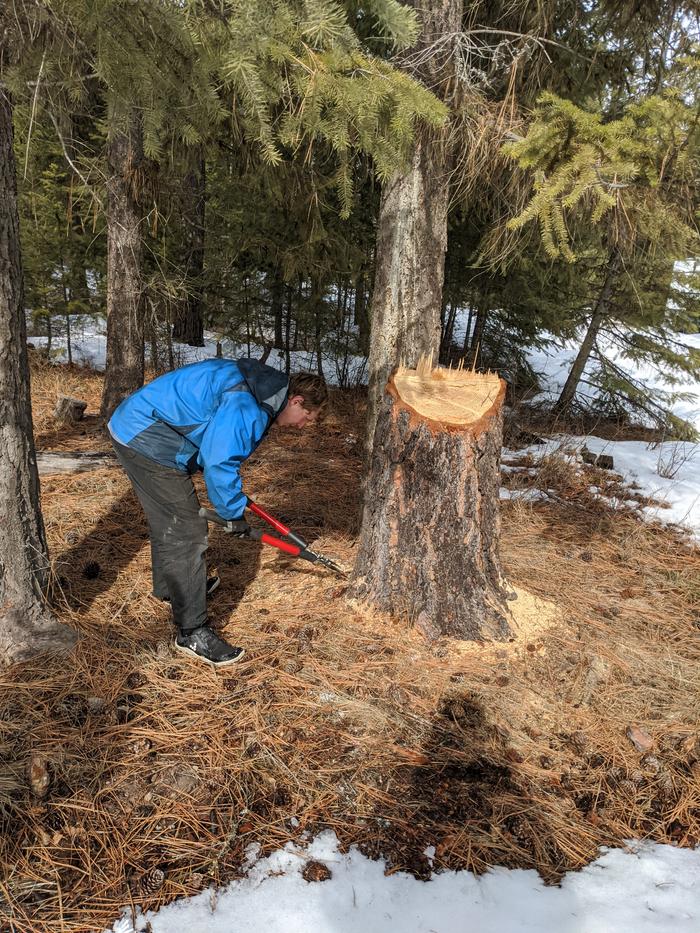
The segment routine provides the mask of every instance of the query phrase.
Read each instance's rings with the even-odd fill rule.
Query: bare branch
[[[30,119],[25,150],[25,157],[23,178],[26,179],[27,175],[29,153],[29,149],[32,133],[35,115],[39,88],[44,67],[46,55],[46,51],[44,50],[42,57],[36,82],[34,90]]]

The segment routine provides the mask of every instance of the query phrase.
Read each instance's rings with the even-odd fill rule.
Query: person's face
[[[280,413],[276,420],[278,426],[302,429],[308,425],[316,422],[318,415],[318,409],[309,410],[304,407],[304,400],[302,396],[297,395],[288,399],[286,406]]]

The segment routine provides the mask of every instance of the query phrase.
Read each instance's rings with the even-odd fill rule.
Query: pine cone
[[[583,731],[579,730],[572,733],[569,738],[569,744],[578,754],[585,755],[589,749],[589,742],[586,735]]]
[[[62,717],[66,719],[69,723],[75,726],[81,726],[86,722],[89,711],[88,702],[85,697],[75,693],[65,695],[59,702],[58,707]]]
[[[637,793],[637,786],[631,779],[625,779],[620,781],[618,785],[618,789],[621,793],[631,797],[635,797]]]
[[[132,671],[126,679],[126,687],[130,690],[134,690],[144,685],[147,681],[146,676],[140,671]]]
[[[668,773],[661,774],[658,784],[658,793],[662,800],[668,800],[674,795],[674,785],[672,779]]]
[[[208,878],[200,872],[192,872],[188,880],[189,885],[195,890],[200,891],[206,886]]]
[[[139,891],[146,896],[151,896],[158,892],[162,887],[165,881],[165,875],[164,871],[157,867],[151,869],[141,876],[138,883]]]
[[[640,763],[644,768],[644,769],[653,773],[658,773],[661,769],[661,765],[659,759],[653,755],[649,754],[642,757]]]
[[[311,859],[307,864],[302,872],[302,877],[308,882],[320,882],[328,880],[333,876],[330,870],[325,864]]]

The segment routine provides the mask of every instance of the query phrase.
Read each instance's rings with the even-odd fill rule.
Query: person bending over
[[[249,528],[243,514],[248,502],[241,485],[240,466],[253,453],[273,423],[281,427],[301,429],[315,422],[327,404],[328,392],[323,378],[310,374],[286,374],[252,359],[229,360],[217,358],[191,364],[159,377],[122,401],[107,425],[117,457],[126,472],[146,514],[150,535],[154,597],[170,601],[177,633],[175,644],[179,650],[220,667],[240,661],[245,651],[226,642],[208,625],[206,599],[219,583],[218,577],[207,579],[205,553],[208,543],[206,519],[199,516],[199,501],[190,475],[202,469],[210,501],[221,518],[232,521],[234,533],[245,534]]]

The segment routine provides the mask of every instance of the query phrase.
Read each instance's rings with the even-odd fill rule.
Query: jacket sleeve
[[[261,410],[251,395],[246,392],[233,392],[226,395],[204,433],[198,458],[199,464],[202,468],[209,497],[217,513],[224,519],[236,519],[242,516],[248,501],[243,492],[240,475],[241,464],[255,449],[261,440],[269,420],[268,415]]]

